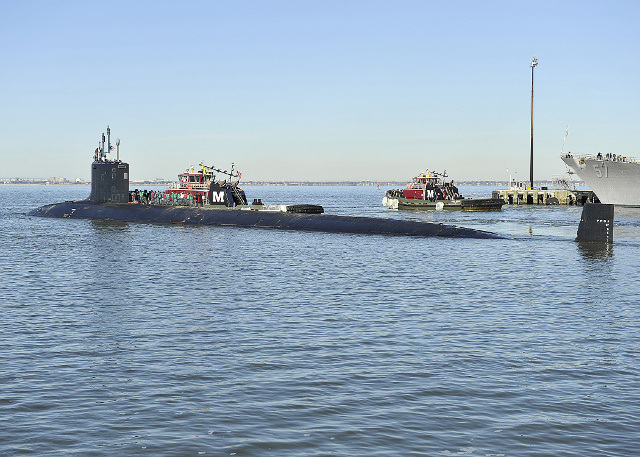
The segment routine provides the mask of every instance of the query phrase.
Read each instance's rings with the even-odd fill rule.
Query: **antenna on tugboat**
[[[538,61],[535,55],[530,65],[531,69],[531,84],[532,82],[531,89],[531,140],[530,163],[530,179],[531,189],[533,190],[534,186],[533,167],[533,109],[534,87],[534,68],[538,65]]]

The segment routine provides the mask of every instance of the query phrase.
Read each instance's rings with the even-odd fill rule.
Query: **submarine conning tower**
[[[119,158],[119,151],[120,139],[115,140],[117,152],[116,160],[111,160],[111,152],[112,148],[110,140],[110,129],[108,125],[107,130],[106,145],[104,132],[94,154],[94,160],[92,164],[91,177],[91,193],[89,199],[90,201],[100,203],[108,202],[121,203],[128,203],[129,199],[129,164],[121,162]]]

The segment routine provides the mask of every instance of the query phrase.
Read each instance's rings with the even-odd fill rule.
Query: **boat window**
[[[189,177],[189,182],[195,182],[195,176],[191,175]]]

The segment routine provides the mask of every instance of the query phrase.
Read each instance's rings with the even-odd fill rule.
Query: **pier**
[[[581,190],[558,188],[552,188],[542,187],[533,189],[529,188],[513,188],[501,190],[494,190],[491,197],[503,199],[507,204],[514,205],[576,205],[581,206],[588,202],[595,203],[599,202],[593,191],[589,190]]]

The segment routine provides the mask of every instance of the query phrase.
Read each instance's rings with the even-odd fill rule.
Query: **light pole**
[[[533,108],[534,86],[534,68],[537,66],[538,62],[537,58],[534,56],[533,60],[532,60],[530,65],[531,69],[531,76],[532,83],[531,90],[531,138],[530,143],[531,141],[530,160],[530,184],[532,191],[534,187],[533,166]]]

